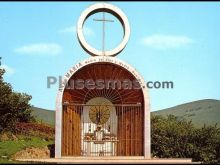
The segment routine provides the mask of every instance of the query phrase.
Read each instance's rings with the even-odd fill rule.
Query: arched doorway
[[[91,80],[95,81],[100,80],[104,80],[105,83],[108,80],[117,80],[113,86],[106,86],[103,88],[86,89],[88,88],[69,88],[70,84],[63,89],[62,98],[58,97],[62,102],[61,111],[62,115],[61,132],[61,140],[56,143],[61,145],[60,155],[63,156],[145,156],[150,151],[149,140],[150,133],[146,125],[149,127],[149,110],[147,98],[143,88],[143,83],[140,79],[133,85],[141,87],[139,88],[129,88],[128,84],[120,86],[118,82],[128,81],[133,82],[137,80],[136,71],[132,71],[130,66],[118,60],[117,63],[113,62],[110,57],[103,58],[97,57],[98,60],[88,63],[89,60],[80,67],[68,78],[68,82],[75,82],[80,79],[84,81]],[[105,113],[104,119],[99,119],[97,116],[98,113]],[[97,130],[104,133],[98,138]],[[101,112],[98,111],[102,108]],[[99,59],[105,59],[104,61]]]

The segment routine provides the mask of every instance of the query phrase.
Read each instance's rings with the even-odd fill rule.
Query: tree
[[[153,115],[151,119],[152,125],[151,129],[152,133],[151,134],[152,138],[151,141],[152,145],[151,146],[153,155],[162,158],[191,158],[195,161],[198,161],[206,163],[220,163],[220,130],[217,126],[211,126],[200,128],[195,128],[192,123],[181,118],[176,117],[172,115],[165,117],[157,115],[155,116]]]
[[[31,96],[27,94],[23,93],[18,93],[13,91],[12,87],[9,83],[5,82],[4,81],[3,76],[5,72],[5,70],[4,69],[0,69],[0,131],[7,129],[8,130],[14,131],[16,122],[28,122],[34,120],[34,119],[31,115],[31,109],[30,111],[31,106],[29,103],[30,99],[31,101]]]

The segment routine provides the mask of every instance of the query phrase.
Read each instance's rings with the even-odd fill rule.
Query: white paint
[[[130,35],[130,28],[128,20],[126,16],[123,12],[122,10],[115,6],[107,3],[99,3],[92,5],[82,12],[82,13],[78,21],[77,28],[77,33],[78,39],[81,45],[86,52],[93,56],[104,56],[102,55],[109,56],[115,56],[122,51],[125,47],[129,39]],[[98,12],[108,12],[115,16],[121,23],[122,26],[124,31],[124,35],[123,39],[119,45],[115,48],[113,50],[105,51],[100,51],[90,46],[85,39],[85,38],[83,34],[83,25],[87,18],[92,14],[94,14]]]

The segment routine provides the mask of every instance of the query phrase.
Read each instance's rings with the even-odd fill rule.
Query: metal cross
[[[99,21],[103,22],[103,26],[102,33],[103,31],[102,42],[102,47],[103,55],[105,55],[105,22],[114,22],[114,20],[111,20],[105,19],[105,12],[103,12],[103,18],[101,19],[92,19],[95,21]]]

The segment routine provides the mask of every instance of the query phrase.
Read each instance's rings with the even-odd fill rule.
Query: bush
[[[207,127],[205,126],[199,129],[194,127],[191,122],[189,122],[184,119],[180,119],[172,115],[166,117],[158,116],[152,116],[151,122],[152,122],[151,132],[152,138],[152,152],[153,156],[156,156],[162,158],[191,158],[195,161],[200,161],[206,163],[220,163],[220,129],[216,126],[211,126]]]
[[[4,130],[14,131],[16,122],[26,122],[33,121],[34,119],[31,115],[31,109],[30,111],[31,106],[29,103],[30,99],[31,101],[31,96],[24,93],[20,93],[14,92],[10,84],[5,82],[4,83],[3,76],[6,70],[0,69],[0,94],[1,92],[0,99],[0,132]]]

